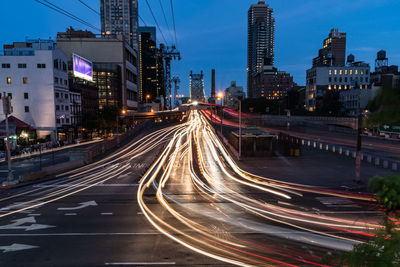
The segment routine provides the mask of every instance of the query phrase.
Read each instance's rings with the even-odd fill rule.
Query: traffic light
[[[11,96],[9,95],[7,96],[6,96],[2,98],[3,102],[3,108],[4,114],[10,115],[9,114],[13,113],[13,109],[11,101]]]

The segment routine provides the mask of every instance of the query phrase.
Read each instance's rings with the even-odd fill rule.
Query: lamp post
[[[238,159],[241,160],[242,146],[242,105],[241,101],[242,101],[240,97],[239,100],[239,152]]]

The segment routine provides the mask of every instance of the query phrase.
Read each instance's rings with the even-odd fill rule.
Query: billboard
[[[92,62],[81,57],[75,54],[73,54],[73,72],[75,77],[81,78],[89,81],[93,81],[93,70],[92,66],[93,66]]]

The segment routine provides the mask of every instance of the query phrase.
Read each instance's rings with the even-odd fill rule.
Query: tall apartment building
[[[248,97],[255,97],[257,91],[254,78],[264,65],[274,65],[274,46],[275,42],[274,38],[275,32],[275,20],[273,16],[273,9],[263,0],[259,0],[258,4],[252,4],[248,12],[248,34],[247,77],[248,75],[247,82]]]
[[[121,109],[137,110],[138,106],[138,86],[137,53],[126,41],[124,35],[113,35],[97,36],[90,32],[75,31],[70,29],[64,33],[58,33],[57,38],[58,47],[67,55],[69,64],[72,66],[72,55],[76,54],[92,62],[93,64],[93,81],[98,89],[99,108],[106,106],[115,106]]]
[[[313,67],[328,66],[344,66],[346,63],[346,33],[340,32],[338,28],[333,28],[328,37],[323,42],[323,48],[319,50],[319,56],[313,59]]]
[[[190,73],[190,99],[193,101],[197,101],[204,102],[206,101],[205,97],[204,86],[204,75],[202,70],[200,74],[193,74],[192,70]]]
[[[138,29],[139,25],[138,20],[138,0],[100,0],[101,26],[102,35],[116,34],[120,34],[124,35],[129,44],[136,49],[138,48]]]
[[[18,42],[8,45],[4,45],[4,55],[0,56],[0,76],[1,90],[12,96],[13,116],[35,128],[38,138],[50,138],[54,141],[60,136],[66,133],[71,124],[70,101],[70,96],[68,80],[68,58],[57,46],[55,42],[51,40],[28,40],[25,42]]]
[[[140,77],[139,94],[139,99],[141,103],[152,101],[158,101],[165,97],[165,93],[163,65],[162,59],[159,54],[159,50],[156,46],[156,27],[139,27],[139,73]]]

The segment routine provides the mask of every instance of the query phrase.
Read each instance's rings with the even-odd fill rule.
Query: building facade
[[[287,92],[296,86],[293,80],[293,78],[290,74],[283,71],[280,71],[276,68],[270,65],[264,65],[262,70],[258,72],[254,78],[256,89],[253,96],[254,98],[258,98],[262,97],[271,100],[280,100],[285,97]]]
[[[71,66],[72,64],[72,54],[76,54],[87,59],[93,63],[93,79],[98,89],[99,109],[107,105],[111,106],[115,106],[121,109],[137,110],[138,106],[138,66],[137,53],[126,41],[124,35],[113,35],[97,36],[89,32],[86,35],[78,34],[71,29],[64,33],[58,33],[57,38],[58,47],[66,54]]]
[[[25,42],[14,43],[10,45],[4,45],[4,55],[0,56],[0,81],[4,81],[2,87],[4,91],[12,97],[13,113],[12,115],[35,128],[38,138],[50,138],[54,141],[68,129],[71,124],[70,95],[68,77],[68,58],[57,46],[55,42],[51,40],[28,40]]]
[[[245,99],[245,93],[242,86],[237,86],[236,81],[232,81],[230,86],[226,90],[225,88],[224,101],[224,106],[225,106],[232,109],[237,110],[239,109],[239,103],[240,101]]]
[[[375,62],[375,71],[371,75],[371,82],[375,87],[394,88],[398,87],[400,84],[400,75],[399,70],[397,65],[393,65],[389,66],[389,60],[386,56],[386,51],[382,50],[377,53],[377,58]]]
[[[275,25],[275,20],[273,16],[273,9],[268,6],[263,0],[259,0],[258,4],[252,4],[248,12],[248,44],[247,67],[247,85],[248,97],[253,98],[256,94],[256,87],[254,78],[264,65],[274,65]]]
[[[122,34],[131,46],[137,50],[138,46],[138,29],[139,25],[138,20],[138,0],[101,0],[100,3],[101,23],[101,27],[102,35],[117,35]]]
[[[193,74],[192,70],[190,73],[190,99],[193,101],[206,102],[204,88],[204,75],[202,70],[200,74]]]
[[[355,62],[348,66],[334,67],[314,67],[308,70],[307,71],[306,100],[306,108],[310,111],[314,111],[318,105],[317,100],[325,95],[329,91],[340,92],[343,90],[357,89],[358,90],[368,90],[370,82],[370,67],[368,64],[361,62]]]
[[[156,101],[160,101],[161,99],[165,97],[164,82],[164,75],[163,68],[162,59],[156,46],[156,27],[140,27],[139,32],[139,74],[140,72],[139,98],[141,103]]]
[[[339,33],[339,29],[335,28],[336,29],[332,29],[328,37],[324,40],[323,44],[323,48],[319,50],[319,56],[313,59],[313,67],[328,66],[344,66],[346,63],[346,33],[340,32]]]

